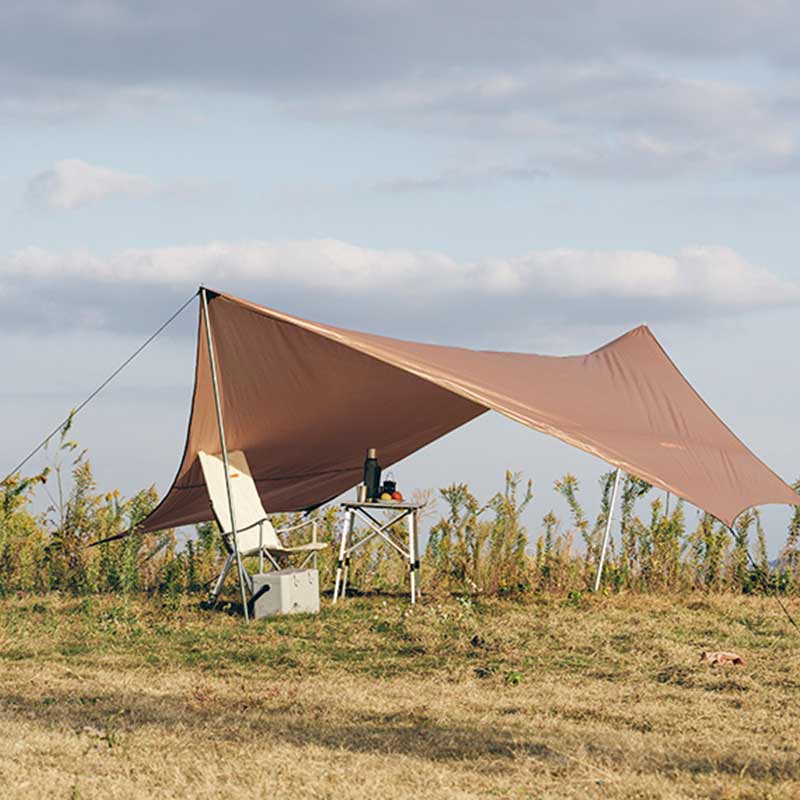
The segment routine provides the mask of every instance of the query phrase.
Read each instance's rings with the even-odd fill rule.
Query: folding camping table
[[[411,604],[415,603],[417,594],[416,575],[419,569],[418,524],[418,513],[423,504],[389,501],[377,501],[373,502],[347,502],[342,504],[345,514],[339,553],[333,599],[334,604],[341,597],[345,597],[351,553],[377,536],[382,539],[408,561],[410,574],[410,588]],[[390,528],[406,518],[408,519],[408,543],[406,547],[390,535]],[[354,542],[355,522],[357,518],[365,522],[370,531]],[[390,512],[388,520],[380,521],[372,514],[376,511]]]

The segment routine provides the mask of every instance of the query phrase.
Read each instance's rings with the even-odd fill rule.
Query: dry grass
[[[357,598],[314,617],[260,621],[247,628],[236,618],[183,605],[168,608],[140,600],[32,598],[7,599],[0,604],[0,791],[2,798],[218,798],[222,797],[377,798],[800,798],[799,639],[771,600],[748,597],[621,597],[542,599],[526,604],[429,599],[412,611],[396,598]],[[697,661],[704,649],[733,649],[745,656],[745,667],[714,669]]]

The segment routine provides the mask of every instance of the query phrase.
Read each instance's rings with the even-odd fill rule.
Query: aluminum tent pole
[[[594,585],[594,593],[599,590],[604,564],[607,549],[610,537],[612,520],[618,492],[621,475],[621,469],[619,466],[616,471],[611,499],[609,506],[607,522],[602,543],[598,567]]]
[[[249,615],[246,594],[243,567],[238,544],[238,534],[230,479],[228,455],[219,392],[215,357],[211,331],[206,289],[201,286],[201,295],[204,313],[206,334],[209,356],[213,391],[223,460],[234,551],[237,563],[240,588],[245,620],[249,623]]]

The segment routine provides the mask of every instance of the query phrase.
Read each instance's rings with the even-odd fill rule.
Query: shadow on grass
[[[399,710],[393,713],[346,710],[341,718],[331,718],[330,710],[321,704],[292,703],[284,696],[278,704],[275,697],[247,698],[225,704],[220,700],[200,702],[175,695],[157,696],[120,694],[115,692],[86,696],[51,691],[46,697],[37,699],[14,693],[0,693],[0,727],[21,718],[46,728],[71,730],[79,735],[86,730],[112,732],[115,739],[148,728],[188,731],[197,742],[223,739],[239,743],[249,738],[261,742],[288,742],[301,747],[310,745],[359,753],[399,754],[434,762],[473,760],[482,757],[510,760],[520,757],[532,757],[547,763],[549,769],[565,768],[569,760],[542,742],[535,741],[515,730],[487,724],[464,725],[439,721],[420,711]]]
[[[89,696],[50,691],[46,697],[34,698],[17,693],[0,693],[0,726],[21,718],[52,731],[72,730],[76,735],[95,736],[110,747],[123,744],[126,736],[149,728],[167,732],[178,729],[189,734],[198,745],[212,741],[275,743],[323,747],[331,751],[408,756],[425,761],[452,763],[491,759],[494,770],[511,769],[513,759],[532,758],[551,774],[566,774],[574,766],[568,755],[517,728],[490,723],[463,724],[438,720],[426,714],[424,709],[399,709],[391,713],[342,708],[340,717],[324,703],[293,702],[291,690],[271,687],[261,695],[226,701],[217,696],[137,695],[110,692]],[[647,771],[671,776],[719,774],[731,778],[744,776],[769,783],[800,779],[800,763],[794,753],[776,752],[770,754],[733,751],[722,746],[719,750],[701,747],[697,753],[652,750],[647,757]],[[624,766],[625,756],[614,744],[588,734],[583,744],[592,760],[605,764],[607,769]]]
[[[346,594],[338,600],[339,607],[344,608],[349,600],[366,599],[370,600],[383,599],[390,601],[409,601],[409,591],[402,589],[395,590],[379,588],[363,590],[357,587],[348,586]],[[243,618],[243,607],[240,599],[234,596],[224,595],[213,605],[206,599],[199,601],[196,606],[198,610],[206,612],[214,612]],[[332,600],[334,592],[333,587],[320,590],[320,597]],[[253,616],[253,600],[248,600],[248,610],[252,620]],[[453,592],[452,597],[457,598],[462,596]]]

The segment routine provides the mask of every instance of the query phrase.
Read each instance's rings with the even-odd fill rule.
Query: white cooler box
[[[267,572],[253,575],[253,617],[258,618],[295,613],[318,613],[320,608],[319,585],[318,571],[314,569],[287,569]]]

